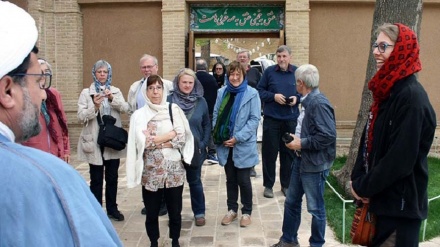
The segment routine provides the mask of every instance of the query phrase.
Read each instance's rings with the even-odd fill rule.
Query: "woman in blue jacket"
[[[248,85],[247,80],[244,80],[246,73],[245,69],[237,61],[233,61],[229,66],[227,75],[226,86],[219,89],[217,99],[214,107],[213,118],[213,138],[217,148],[217,153],[220,165],[224,167],[226,175],[227,199],[228,212],[224,217],[221,223],[223,225],[228,225],[237,218],[238,206],[238,195],[240,190],[242,209],[242,216],[240,222],[240,227],[246,227],[251,223],[252,203],[252,187],[250,177],[251,168],[259,163],[257,148],[257,138],[256,134],[261,115],[260,111],[261,107],[260,99],[257,91]]]

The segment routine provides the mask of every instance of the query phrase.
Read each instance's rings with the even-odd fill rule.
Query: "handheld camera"
[[[287,133],[283,134],[282,138],[281,138],[283,142],[287,144],[288,143],[289,143],[295,139],[289,134],[291,133],[285,132]]]

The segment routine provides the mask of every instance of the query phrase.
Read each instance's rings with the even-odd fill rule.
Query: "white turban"
[[[38,32],[33,18],[25,11],[21,8],[9,2],[0,1],[0,79],[5,75],[19,66],[30,53],[35,45],[38,38]]]

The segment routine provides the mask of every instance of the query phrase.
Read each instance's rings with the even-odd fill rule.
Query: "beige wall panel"
[[[91,69],[94,63],[100,59],[105,59],[112,65],[113,73],[113,79],[112,84],[122,90],[125,100],[128,93],[129,87],[134,81],[139,80],[142,76],[139,69],[139,60],[142,55],[146,53],[153,55],[159,58],[159,74],[162,73],[161,67],[162,47],[162,16],[160,3],[132,3],[128,4],[102,4],[84,5],[80,7],[83,14],[84,32],[84,60],[83,83],[84,87],[88,87],[92,81]]]
[[[440,36],[439,20],[440,12],[440,4],[425,4],[423,12],[420,37],[421,55],[422,70],[420,73],[420,81],[429,95],[430,100],[437,114],[437,121],[439,125],[440,113],[440,48],[439,44]]]
[[[320,88],[323,93],[327,95],[335,110],[337,122],[355,122],[360,105],[362,89],[365,81],[367,63],[370,46],[369,42],[374,8],[374,4],[366,3],[312,3],[310,15],[310,62],[318,67],[320,74]]]

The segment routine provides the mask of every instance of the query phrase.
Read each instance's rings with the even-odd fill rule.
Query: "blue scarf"
[[[222,97],[222,101],[225,96],[227,92],[232,93],[236,93],[236,95],[232,109],[230,117],[229,125],[228,125],[230,132],[231,137],[233,134],[235,123],[239,108],[245,92],[247,88],[248,84],[248,82],[246,78],[238,87],[235,87],[230,83],[228,78],[226,78],[226,88]]]

